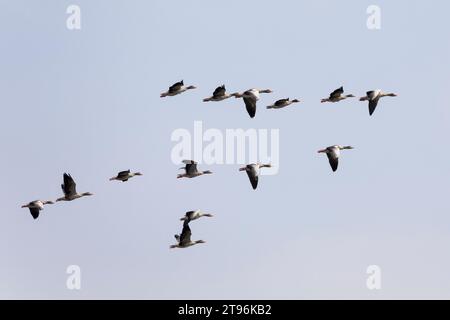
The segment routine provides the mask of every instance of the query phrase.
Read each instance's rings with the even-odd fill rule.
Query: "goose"
[[[189,222],[193,220],[196,220],[202,217],[213,217],[213,215],[208,213],[204,213],[199,210],[194,210],[196,211],[190,211],[186,212],[185,217],[184,215],[181,219],[180,217],[180,221],[187,221]]]
[[[318,153],[326,153],[329,160],[330,165],[334,173],[338,168],[338,161],[340,156],[340,152],[341,150],[350,149],[355,149],[351,146],[344,146],[334,145],[318,151]]]
[[[116,180],[124,182],[128,181],[131,178],[135,176],[142,176],[142,173],[139,172],[131,173],[130,170],[126,170],[128,171],[123,171],[119,172],[117,176],[110,178],[110,181]]]
[[[330,102],[334,103],[337,102],[344,100],[348,98],[352,98],[356,96],[352,95],[353,94],[343,95],[344,91],[344,89],[342,85],[341,87],[335,90],[331,93],[330,93],[329,97],[321,100],[321,103]]]
[[[60,201],[70,201],[83,197],[88,196],[92,196],[93,194],[89,192],[81,193],[82,194],[77,193],[76,188],[76,184],[73,179],[69,174],[64,173],[63,178],[64,182],[61,186],[62,189],[64,193],[64,197],[62,197],[56,200],[57,202]]]
[[[228,94],[226,91],[225,85],[223,85],[218,87],[217,87],[213,93],[214,94],[210,97],[203,99],[204,102],[215,101],[215,102],[224,100],[230,98],[230,97],[238,95],[238,93]]]
[[[276,101],[274,104],[267,106],[267,109],[280,109],[288,106],[294,103],[298,103],[301,101],[297,99],[290,100],[290,98],[285,98],[287,99],[281,99]]]
[[[368,91],[365,96],[360,98],[360,101],[369,101],[369,115],[371,116],[374,112],[377,106],[379,99],[383,97],[395,97],[398,95],[394,93],[383,93],[381,90],[377,89],[378,90]]]
[[[243,98],[247,111],[251,118],[254,118],[256,113],[256,103],[259,99],[260,93],[270,93],[274,92],[270,89],[266,89],[262,90],[253,88],[241,93],[234,94],[235,98]]]
[[[191,235],[192,235],[188,220],[184,220],[183,227],[182,231],[180,235],[175,235],[175,240],[176,238],[177,244],[175,245],[171,245],[170,247],[171,249],[176,248],[185,248],[198,244],[205,243],[205,241],[201,240],[192,241],[191,239]]]
[[[272,164],[249,164],[244,167],[240,168],[239,171],[246,171],[252,186],[254,190],[256,190],[258,183],[258,179],[260,168],[264,168],[265,167],[270,168]]]
[[[37,219],[39,216],[40,211],[44,209],[44,205],[53,204],[55,203],[52,201],[48,201],[36,200],[22,206],[22,208],[29,208],[29,210],[31,214],[34,219]]]
[[[189,86],[185,86],[183,80],[180,80],[182,81],[176,83],[169,87],[169,89],[167,92],[161,93],[160,97],[162,98],[165,97],[170,96],[174,96],[182,93],[188,90],[195,89],[196,89],[196,87],[191,85]]]
[[[192,178],[207,174],[212,174],[212,172],[208,170],[206,171],[198,171],[197,166],[198,163],[192,160],[184,160],[182,161],[185,165],[186,166],[179,169],[184,169],[186,173],[177,175],[177,178]]]

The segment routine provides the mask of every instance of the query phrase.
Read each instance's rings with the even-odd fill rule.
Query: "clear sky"
[[[444,1],[104,1],[0,1],[0,102],[3,120],[0,129],[1,165],[2,169],[0,227],[0,298],[60,298],[207,299],[412,298],[450,298],[450,275],[449,129],[450,43],[448,39],[450,2]],[[202,120],[204,128],[280,129],[280,169],[277,175],[262,177],[257,191],[253,191],[245,174],[237,171],[240,165],[204,166],[215,174],[191,180],[175,180],[179,165],[171,162],[172,132],[181,127],[192,131],[195,120]],[[250,120],[240,99],[207,104],[200,101],[223,82],[231,92],[257,87],[273,89],[274,93],[262,96],[256,117]],[[92,191],[95,196],[46,207],[37,221],[20,205],[35,199],[55,199],[61,196],[62,173],[72,173],[81,192]],[[397,98],[383,98],[372,118],[368,116],[367,104],[354,99],[336,104],[320,104],[320,100],[342,84],[347,92],[361,97],[367,90],[378,88],[400,94]],[[202,209],[216,215],[190,223],[194,239],[204,239],[208,243],[183,250],[169,250],[174,234],[181,231],[180,216],[191,209]],[[338,173],[332,174],[325,156],[316,153],[320,148],[335,144],[351,145],[356,148],[343,153]],[[199,88],[174,98],[160,99],[159,94],[180,79]],[[374,292],[366,288],[366,267],[377,264],[382,270],[382,289]],[[81,291],[66,289],[66,267],[79,264],[82,273]],[[81,7],[81,30],[70,31],[66,27],[66,8],[72,3]],[[373,3],[381,8],[381,30],[368,30],[366,8]],[[266,110],[263,106],[283,97],[300,98],[304,102],[281,110]],[[145,173],[125,184],[107,180],[124,168]]]

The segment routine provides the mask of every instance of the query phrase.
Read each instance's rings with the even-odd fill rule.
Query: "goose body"
[[[53,204],[55,203],[51,201],[34,200],[36,201],[29,202],[29,203],[22,206],[22,208],[29,208],[29,210],[33,218],[36,219],[39,217],[40,211],[44,209],[44,205]]]
[[[71,201],[87,196],[92,196],[93,194],[89,192],[81,193],[77,193],[76,188],[76,184],[72,177],[68,174],[64,173],[63,178],[64,183],[61,185],[62,191],[63,189],[64,196],[56,200],[57,202],[60,201]]]
[[[212,174],[212,172],[208,170],[204,171],[200,171],[196,168],[198,163],[192,160],[182,160],[185,165],[185,167],[179,168],[185,170],[185,174],[180,174],[176,177],[179,178],[192,178],[207,174]]]
[[[259,177],[260,168],[268,167],[272,167],[271,166],[270,164],[249,164],[244,167],[240,168],[239,171],[246,171],[247,174],[253,188],[255,190],[257,189]]]
[[[123,171],[119,172],[117,176],[110,178],[110,182],[111,181],[115,180],[125,182],[129,180],[131,178],[137,176],[141,176],[143,175],[139,172],[131,173],[130,169],[126,171]]]
[[[248,113],[251,118],[254,118],[256,114],[256,104],[259,99],[260,95],[260,93],[272,93],[273,91],[269,89],[266,89],[262,90],[253,88],[242,93],[238,93],[234,95],[237,98],[243,98],[246,108],[246,109]]]
[[[321,103],[330,102],[334,103],[337,102],[350,98],[355,97],[353,94],[343,95],[344,91],[344,89],[341,85],[341,87],[335,90],[331,93],[330,94],[328,98],[325,98],[321,100]]]
[[[181,234],[179,235],[175,235],[175,238],[177,242],[177,244],[173,245],[170,246],[171,249],[176,248],[185,248],[190,247],[197,244],[205,243],[206,242],[202,240],[198,240],[194,241],[190,239],[192,234],[191,230],[189,226],[189,221],[185,220],[183,224],[183,228]]]
[[[360,101],[368,101],[369,103],[369,115],[371,116],[374,112],[377,106],[380,99],[380,98],[385,97],[394,97],[398,96],[394,93],[385,93],[383,92],[379,89],[376,90],[368,91],[365,96],[360,98]]]
[[[169,90],[165,92],[160,95],[161,98],[169,96],[174,96],[182,93],[188,90],[195,89],[196,89],[196,87],[191,85],[192,86],[185,86],[183,80],[182,80],[178,82],[169,87]]]
[[[301,101],[297,99],[290,100],[290,98],[284,98],[286,99],[281,99],[276,101],[274,104],[267,106],[267,109],[280,109],[288,106],[294,103],[298,103]]]
[[[213,93],[214,94],[210,97],[203,99],[204,102],[214,101],[215,102],[222,101],[231,97],[234,96],[238,95],[237,93],[229,94],[226,91],[225,85],[223,85],[218,87],[217,87]]]
[[[328,157],[329,163],[334,173],[338,168],[339,159],[341,151],[341,150],[350,149],[354,149],[353,147],[349,146],[344,146],[334,145],[318,151],[318,153],[326,153],[327,157]]]
[[[179,219],[182,221],[186,221],[190,222],[191,221],[196,220],[202,217],[213,217],[213,215],[208,213],[204,213],[199,210],[194,210],[196,211],[190,211],[186,212],[185,216]]]

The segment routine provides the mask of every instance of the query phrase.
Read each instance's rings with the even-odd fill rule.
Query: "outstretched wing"
[[[66,196],[72,196],[76,194],[76,184],[73,179],[69,174],[64,173],[63,178],[64,183],[61,186],[63,191]]]
[[[372,99],[374,100],[369,100],[369,115],[371,116],[374,112],[377,106],[379,100],[378,96],[377,98]]]
[[[186,211],[185,217],[186,217],[188,222],[190,222],[191,218],[192,220],[193,214],[196,212],[194,211],[188,211],[187,213]]]
[[[333,153],[327,153],[327,156],[331,167],[334,173],[338,168],[338,160],[339,158]]]
[[[183,85],[184,85],[184,81],[182,79],[181,81],[176,83],[169,87],[169,93],[174,93],[180,90]]]
[[[40,210],[37,208],[29,208],[31,214],[34,219],[37,219],[39,215]]]
[[[276,101],[275,104],[275,106],[279,107],[285,105],[289,100],[289,98],[284,98],[286,99],[281,99]]]
[[[245,103],[246,109],[251,118],[254,118],[256,113],[256,100],[252,98],[246,97],[243,98],[243,99]]]
[[[187,220],[183,223],[183,227],[182,232],[180,236],[179,244],[183,246],[184,245],[189,244],[191,241],[191,230],[189,226],[189,222]]]
[[[331,93],[329,98],[331,99],[335,99],[340,97],[343,94],[344,90],[342,86],[341,87],[335,90]]]
[[[258,173],[256,169],[257,168],[251,167],[246,171],[252,186],[254,190],[256,190],[258,183]]]
[[[213,96],[216,97],[220,97],[224,95],[225,95],[226,91],[225,85],[224,85],[217,87],[213,93]]]
[[[187,174],[193,174],[197,173],[197,162],[196,162],[192,160],[183,160],[183,162],[186,166],[185,165],[185,170]]]
[[[123,171],[119,172],[117,178],[125,178],[129,176],[127,175],[129,175],[131,171],[129,170],[125,170],[127,171]]]

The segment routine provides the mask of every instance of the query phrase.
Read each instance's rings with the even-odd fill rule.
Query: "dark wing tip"
[[[39,211],[38,209],[30,208],[30,212],[33,218],[33,219],[37,219],[39,216]]]

